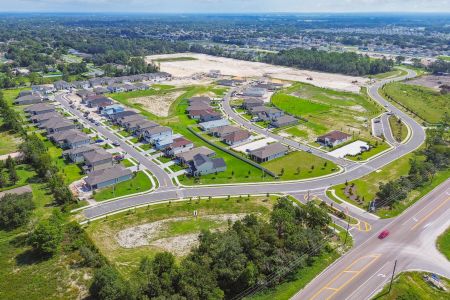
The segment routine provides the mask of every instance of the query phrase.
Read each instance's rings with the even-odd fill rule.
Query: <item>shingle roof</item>
[[[164,126],[156,126],[154,127],[148,128],[144,131],[148,134],[155,134],[164,132],[169,131],[171,131],[171,128]]]
[[[85,180],[86,183],[91,186],[104,182],[114,179],[129,175],[131,175],[131,171],[119,165],[110,168],[99,170],[98,170],[91,172]]]
[[[250,154],[256,157],[263,159],[279,153],[288,151],[288,148],[280,143],[276,142],[278,143],[273,143],[257,149],[250,151]]]
[[[334,141],[346,139],[352,136],[350,135],[340,131],[335,130],[323,135],[318,137],[318,139],[329,139],[330,141]]]
[[[90,140],[89,136],[82,132],[78,130],[67,130],[69,131],[60,132],[50,135],[49,137],[56,141],[66,141],[70,143],[73,143],[81,141]]]
[[[86,161],[91,164],[96,162],[108,159],[112,159],[112,155],[102,148],[99,148],[94,151],[86,153],[83,155]]]
[[[235,131],[224,136],[224,140],[234,142],[232,143],[242,141],[248,139],[251,135],[248,131],[241,129],[237,131]]]
[[[92,151],[96,151],[94,150],[101,148],[96,145],[95,145],[91,144],[93,145],[88,145],[75,148],[66,150],[62,153],[64,154],[73,155],[85,153]]]
[[[23,110],[26,112],[36,112],[50,110],[55,110],[55,109],[54,105],[52,105],[44,103],[39,103],[28,106]]]
[[[215,154],[215,152],[207,147],[201,146],[202,147],[193,148],[192,150],[178,154],[175,156],[185,161],[191,161],[196,154],[203,154],[209,156]]]
[[[179,138],[174,139],[171,145],[170,144],[170,148],[174,148],[181,147],[187,145],[192,144],[192,142],[183,137],[179,137]]]

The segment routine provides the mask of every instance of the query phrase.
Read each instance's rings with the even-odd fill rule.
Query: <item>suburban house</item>
[[[103,115],[108,117],[111,115],[119,113],[124,111],[124,107],[120,105],[114,104],[102,108],[101,113]]]
[[[204,96],[197,96],[195,97],[191,97],[189,100],[189,104],[192,105],[195,103],[205,103],[209,105],[211,102],[212,101],[211,98]]]
[[[192,149],[193,149],[194,146],[192,142],[183,137],[178,137],[180,138],[175,138],[171,144],[166,148],[165,152],[167,156],[173,156],[180,153],[186,152]]]
[[[269,144],[263,147],[250,151],[249,154],[250,158],[255,161],[259,163],[267,162],[285,155],[288,153],[288,148],[280,143],[276,142],[276,143]]]
[[[194,119],[199,120],[205,115],[212,114],[214,113],[213,109],[209,107],[205,108],[199,108],[195,107],[197,108],[188,111],[188,114],[191,119]]]
[[[216,120],[207,122],[199,123],[199,126],[202,130],[207,131],[211,130],[211,129],[227,125],[229,125],[229,121],[226,119],[218,119],[220,120]]]
[[[195,110],[201,110],[212,109],[212,107],[208,104],[210,103],[200,102],[195,102],[191,104],[186,108],[187,113],[188,112]]]
[[[154,148],[158,150],[163,150],[170,146],[173,142],[173,138],[170,134],[170,136],[166,136],[162,138],[154,140]]]
[[[221,80],[218,80],[216,83],[216,84],[224,86],[233,87],[241,84],[245,81],[242,80],[230,79],[225,79]]]
[[[198,176],[210,174],[215,173],[222,172],[226,170],[226,166],[225,162],[223,158],[211,158],[205,155],[201,154],[196,154],[193,158],[189,163],[189,168],[188,172],[193,176]]]
[[[62,80],[60,80],[53,83],[53,84],[56,90],[69,90],[71,89],[71,85],[67,82]]]
[[[109,118],[115,123],[117,123],[118,120],[133,115],[138,115],[135,111],[127,110],[125,110],[125,111],[117,113],[118,114],[110,115]]]
[[[187,164],[191,161],[192,161],[194,156],[198,154],[200,154],[205,155],[209,157],[213,157],[215,154],[215,152],[207,147],[201,146],[202,147],[197,147],[185,152],[182,152],[175,155],[177,161],[181,164]]]
[[[112,155],[102,148],[98,148],[93,151],[87,152],[83,154],[85,164],[83,168],[87,174],[88,173],[94,171],[108,168],[112,167],[113,164]]]
[[[14,104],[17,105],[27,105],[40,103],[43,101],[43,97],[38,93],[36,93],[34,94],[22,96],[14,100]]]
[[[32,85],[31,87],[33,92],[38,92],[42,94],[47,95],[52,93],[56,91],[56,90],[53,85]]]
[[[70,83],[71,87],[78,89],[86,89],[90,87],[90,85],[89,81],[74,81]]]
[[[58,132],[50,135],[48,136],[50,140],[51,140],[57,144],[62,148],[65,149],[71,149],[83,146],[90,144],[91,141],[89,136],[82,132],[78,130],[68,130],[66,131]]]
[[[119,124],[120,125],[125,127],[125,125],[129,122],[133,121],[138,120],[142,121],[146,119],[141,115],[139,114],[132,114],[130,115],[129,115],[117,118],[116,120],[115,118],[115,123]]]
[[[31,116],[30,120],[34,123],[38,123],[39,124],[44,122],[52,118],[58,117],[60,116],[58,112],[52,111],[54,112],[50,112],[36,115]]]
[[[243,91],[242,95],[248,97],[264,97],[267,93],[267,89],[264,88],[250,87]]]
[[[119,165],[106,169],[96,170],[90,173],[85,180],[86,185],[90,190],[94,190],[105,187],[109,186],[125,181],[130,180],[133,176],[131,171]]]
[[[95,96],[97,94],[93,92],[85,89],[81,89],[76,92],[76,96],[77,94],[82,100],[82,101],[89,97]]]
[[[144,120],[142,123],[138,123],[136,127],[135,134],[138,135],[142,135],[144,131],[145,130],[149,128],[160,126],[156,123],[148,120]]]
[[[55,112],[55,107],[52,105],[47,104],[43,103],[38,103],[25,108],[24,110],[25,112],[30,114],[31,115],[36,115],[48,113],[53,112]]]
[[[260,107],[264,105],[264,101],[260,99],[250,98],[243,100],[242,108],[249,110],[251,108],[256,107]]]
[[[285,115],[271,121],[271,126],[278,128],[283,127],[294,125],[298,123],[298,121],[296,118],[289,115]]]
[[[69,130],[77,128],[76,127],[76,125],[71,121],[62,117],[58,117],[47,120],[47,121],[40,124],[40,128],[47,130],[47,134],[51,134],[55,133]]]
[[[221,119],[222,117],[223,116],[219,113],[215,111],[205,111],[205,113],[201,114],[200,117],[200,121],[203,122],[207,122]]]
[[[148,128],[143,131],[143,137],[150,143],[155,143],[156,141],[166,139],[172,136],[172,129],[168,127],[164,126],[158,126],[154,127]]]
[[[93,89],[93,92],[97,95],[101,95],[109,92],[109,90],[107,88],[103,87],[97,87]]]
[[[134,85],[137,91],[138,90],[147,90],[151,87],[149,85],[139,82],[137,83],[134,84]]]
[[[248,141],[251,136],[251,134],[246,130],[240,129],[240,130],[230,133],[224,136],[223,137],[223,142],[230,146]]]
[[[258,116],[261,120],[265,120],[269,121],[270,120],[274,120],[283,116],[284,114],[284,112],[275,108],[268,107],[265,111],[258,114]]]
[[[283,84],[279,83],[259,83],[253,86],[256,88],[260,88],[265,89],[270,91],[274,91],[279,89],[283,87]]]
[[[113,101],[110,99],[106,97],[102,96],[96,96],[96,98],[94,99],[86,99],[86,105],[91,108],[94,108],[99,106],[100,105],[109,105],[113,104]]]
[[[89,144],[84,146],[79,147],[66,150],[63,153],[63,157],[68,158],[73,162],[76,163],[80,163],[84,162],[84,154],[90,152],[95,151],[100,148],[96,145]]]
[[[265,113],[268,108],[264,106],[253,106],[255,107],[250,107],[248,110],[249,113],[253,116],[254,116]]]
[[[335,130],[328,133],[324,135],[317,137],[317,142],[322,145],[330,147],[334,147],[343,143],[344,143],[352,138],[352,136],[343,132]]]
[[[133,134],[138,130],[138,126],[142,124],[144,124],[148,121],[143,117],[141,118],[135,119],[124,123],[124,128],[125,126],[126,130]]]
[[[123,92],[125,91],[125,87],[121,84],[116,83],[109,85],[107,88],[109,92],[116,93]]]
[[[226,126],[223,126],[211,129],[209,132],[212,136],[218,137],[222,137],[228,134],[241,130],[239,127],[228,125],[224,125]]]

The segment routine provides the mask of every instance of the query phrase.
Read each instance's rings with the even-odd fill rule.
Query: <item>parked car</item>
[[[381,239],[383,239],[387,237],[390,233],[389,230],[384,230],[379,234],[378,238]]]
[[[101,143],[105,141],[102,139],[98,139],[94,141],[96,142],[94,143]]]
[[[113,146],[117,146],[115,147],[120,146],[120,143],[116,141],[114,141],[113,144],[112,142]]]

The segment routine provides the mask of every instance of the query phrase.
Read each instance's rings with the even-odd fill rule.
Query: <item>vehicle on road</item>
[[[390,233],[389,230],[384,230],[379,234],[378,238],[381,239],[383,239],[387,237]]]
[[[120,143],[116,141],[114,141],[113,144],[112,142],[113,146],[117,146],[115,147],[120,146]]]
[[[101,143],[105,141],[102,139],[98,139],[94,141],[96,142],[94,143]]]

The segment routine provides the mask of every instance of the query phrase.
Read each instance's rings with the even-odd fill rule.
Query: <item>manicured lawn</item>
[[[117,184],[113,187],[107,187],[96,192],[93,198],[98,201],[101,201],[123,196],[147,191],[147,190],[151,189],[152,185],[150,180],[146,174],[142,171],[138,171],[132,179],[127,181],[121,182]]]
[[[186,169],[181,166],[177,164],[175,164],[169,167],[173,172],[177,172],[181,170]]]
[[[170,162],[173,158],[164,156],[161,156],[157,158],[161,163],[166,163]]]
[[[307,131],[299,129],[298,127],[292,127],[290,128],[285,130],[285,132],[295,137],[306,138],[308,137],[308,135]]]
[[[367,139],[372,139],[368,124],[369,120],[384,110],[365,94],[364,90],[360,93],[356,93],[337,91],[329,89],[321,88],[305,83],[296,83],[289,87],[284,89],[274,94],[271,101],[277,107],[295,116],[303,119],[297,127],[298,131],[292,128],[290,134],[301,137],[309,142],[315,141],[317,136],[332,130],[339,130],[360,135]]]
[[[393,136],[397,142],[402,142],[406,138],[408,133],[408,129],[406,125],[399,119],[395,116],[393,116],[393,115],[389,117],[389,122]]]
[[[82,131],[83,132],[87,134],[89,134],[93,133],[92,129],[90,128],[83,128]]]
[[[369,159],[369,158],[374,156],[390,148],[389,144],[388,144],[384,142],[377,142],[376,144],[372,144],[372,147],[368,150],[370,151],[365,151],[358,155],[354,156],[347,156],[347,158],[351,160],[358,161]]]
[[[383,290],[371,299],[384,300],[408,299],[415,300],[448,300],[449,296],[448,291],[441,291],[429,283],[424,280],[423,275],[428,273],[420,272],[407,272],[399,274],[395,277],[391,292],[387,295],[388,285],[385,286]],[[447,288],[450,286],[450,280],[444,278],[440,279],[446,284]]]
[[[137,137],[135,137],[131,139],[130,138],[130,142],[134,143],[138,143],[139,142],[139,138]]]
[[[135,165],[128,159],[125,159],[121,161],[121,164],[125,167],[130,167]]]
[[[153,147],[149,144],[143,144],[139,146],[139,147],[145,151],[149,150]]]
[[[121,136],[125,137],[129,137],[131,134],[125,130],[120,131],[118,132]]]
[[[217,223],[208,223],[204,218],[201,222],[201,216],[223,214],[250,213],[256,213],[263,218],[267,217],[271,210],[276,197],[271,196],[267,202],[266,197],[250,197],[249,201],[245,196],[241,199],[237,198],[207,199],[202,199],[199,201],[195,199],[178,202],[156,204],[134,210],[131,213],[125,212],[109,216],[106,219],[94,221],[87,225],[86,231],[96,245],[112,264],[117,267],[120,272],[126,276],[137,268],[141,259],[146,256],[152,256],[163,250],[150,246],[142,246],[134,248],[123,248],[117,242],[115,237],[119,231],[132,227],[165,219],[185,217],[188,219],[180,220],[174,222],[167,227],[163,227],[158,233],[158,238],[196,232],[200,229],[206,229],[211,225],[216,227]],[[199,218],[196,220],[192,217],[195,209],[198,213]]]
[[[450,94],[442,94],[430,88],[402,83],[396,82],[385,85],[382,91],[388,100],[392,100],[404,106],[409,110],[412,111],[422,119],[430,123],[437,123],[441,121],[445,113],[450,114]]]
[[[110,144],[106,143],[101,147],[107,150],[107,149],[111,149],[114,147]]]
[[[441,252],[446,256],[449,261],[450,261],[450,228],[449,228],[441,235],[440,235],[437,241],[437,247],[439,250]]]
[[[337,166],[332,162],[326,160],[306,152],[302,151],[294,151],[283,157],[267,162],[260,164],[264,167],[275,173],[283,180],[294,180],[317,177],[333,173],[338,170]]]

